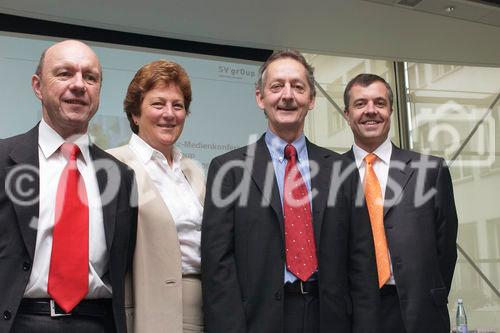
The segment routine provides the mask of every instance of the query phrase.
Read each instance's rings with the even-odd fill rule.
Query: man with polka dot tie
[[[374,266],[378,274],[367,287],[378,298],[374,305],[377,315],[372,324],[380,333],[450,333],[450,326],[447,302],[457,256],[456,240],[457,234],[457,217],[450,174],[443,159],[400,149],[390,142],[389,133],[393,101],[393,93],[387,82],[381,77],[371,74],[360,74],[349,82],[344,93],[345,115],[354,135],[354,146],[344,155],[356,163],[362,180],[373,233],[373,250],[376,258]]]
[[[207,333],[282,333],[352,332],[353,327],[361,328],[367,320],[362,317],[371,312],[362,294],[365,282],[369,282],[372,257],[370,250],[371,234],[366,210],[354,206],[354,194],[358,179],[357,172],[351,172],[344,181],[332,175],[335,168],[342,171],[347,167],[349,162],[338,154],[315,145],[306,139],[303,133],[305,118],[314,105],[315,93],[313,70],[300,53],[292,50],[274,52],[260,69],[260,76],[256,86],[256,102],[266,115],[268,126],[267,131],[257,142],[215,158],[209,167],[202,231],[202,277],[205,321]]]

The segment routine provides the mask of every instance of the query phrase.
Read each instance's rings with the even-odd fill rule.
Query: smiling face
[[[166,84],[162,82],[156,84],[153,88],[145,93],[143,100],[140,106],[140,112],[139,116],[133,115],[133,120],[139,127],[138,136],[152,147],[164,154],[164,155],[170,163],[172,159],[172,148],[182,132],[187,113],[182,92],[178,86],[174,83]]]
[[[306,70],[302,64],[295,60],[290,58],[281,58],[269,64],[263,75],[263,90],[256,89],[256,100],[258,105],[266,114],[268,118],[268,126],[271,131],[286,141],[291,142],[295,140],[302,134],[306,115],[314,106],[314,98],[311,92],[311,88],[308,84]]]
[[[390,118],[392,111],[388,96],[388,90],[382,82],[376,81],[365,87],[356,83],[351,88],[348,108],[345,113],[346,118],[353,132],[355,143],[361,148],[368,152],[372,152],[387,139],[390,128]]]
[[[95,53],[86,45],[80,42],[71,40],[55,44],[46,51],[43,61],[42,71],[39,75],[35,74],[32,78],[32,87],[36,95],[42,103],[43,120],[64,138],[77,134],[85,133],[89,122],[98,109],[101,84],[101,67]]]

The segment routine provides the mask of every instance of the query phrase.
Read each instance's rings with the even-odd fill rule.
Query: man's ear
[[[41,87],[41,78],[36,74],[35,73],[32,77],[32,88],[36,96],[41,100],[42,100]]]
[[[255,93],[256,101],[256,102],[258,106],[261,110],[264,110],[263,96],[260,90],[261,89],[256,89]]]
[[[345,108],[343,114],[343,115],[349,126],[350,126],[350,122],[348,114],[348,110],[349,109]]]
[[[309,111],[313,109],[315,105],[315,97],[312,97],[310,102],[309,103],[308,109]]]

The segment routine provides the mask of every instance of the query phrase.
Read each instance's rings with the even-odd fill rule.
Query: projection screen
[[[93,142],[105,149],[118,146],[127,143],[132,132],[123,109],[123,100],[129,83],[135,73],[142,65],[158,59],[167,59],[178,63],[184,67],[190,76],[193,93],[193,101],[191,105],[191,114],[187,117],[183,133],[177,143],[177,147],[187,156],[199,161],[206,170],[213,157],[256,140],[266,129],[266,120],[263,112],[256,107],[254,84],[257,78],[260,63],[251,61],[226,58],[110,44],[88,42],[100,59],[103,69],[103,81],[100,107],[90,124],[89,131]],[[1,104],[0,139],[22,133],[34,126],[41,118],[41,105],[31,89],[31,79],[43,50],[60,39],[22,34],[0,32],[0,96]]]

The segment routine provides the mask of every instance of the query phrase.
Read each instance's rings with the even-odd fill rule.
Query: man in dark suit
[[[101,66],[95,53],[86,45],[77,41],[69,40],[52,45],[42,55],[38,68],[32,79],[33,90],[42,103],[42,121],[27,133],[0,140],[0,315],[0,332],[126,332],[124,304],[124,277],[134,251],[137,217],[137,211],[131,200],[134,196],[134,175],[126,166],[92,144],[87,133],[88,123],[98,108],[102,74]]]
[[[306,139],[303,133],[305,117],[314,106],[315,96],[313,69],[299,52],[288,50],[273,53],[260,69],[260,78],[256,85],[256,101],[268,119],[268,130],[257,142],[215,158],[209,168],[202,229],[202,277],[204,313],[207,333],[285,333],[351,332],[351,315],[354,311],[354,326],[358,332],[365,322],[361,317],[371,313],[368,298],[362,295],[365,286],[374,275],[370,228],[367,214],[354,206],[354,195],[357,184],[357,174],[353,172],[342,179],[337,175],[346,169],[348,162],[338,154],[313,144]]]
[[[354,146],[345,155],[355,162],[365,186],[365,193],[372,226],[379,281],[372,281],[380,287],[377,305],[379,321],[373,325],[380,325],[379,332],[384,333],[448,333],[450,329],[447,301],[457,256],[456,247],[457,219],[450,173],[443,159],[400,149],[391,143],[388,137],[393,101],[393,93],[387,82],[379,76],[370,74],[360,74],[349,82],[344,93],[345,115],[354,135]],[[369,197],[379,190],[381,232],[376,232],[377,208],[370,209]]]

